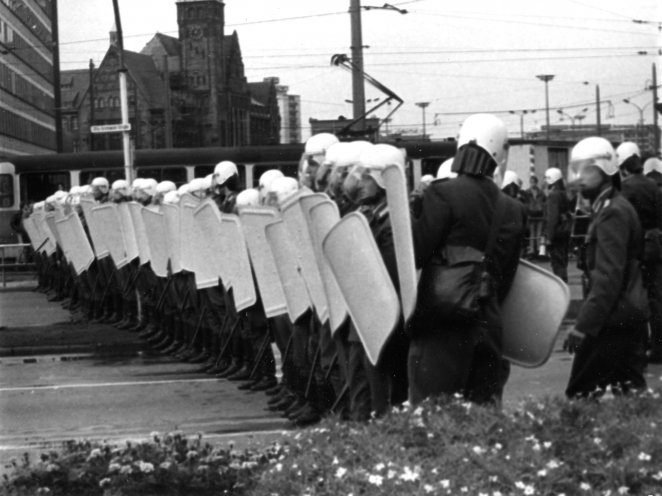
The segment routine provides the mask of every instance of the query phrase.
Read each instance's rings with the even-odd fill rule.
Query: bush
[[[260,450],[219,449],[203,443],[200,434],[192,442],[176,432],[162,438],[155,434],[151,442],[116,447],[86,442],[69,442],[60,453],[47,453],[34,465],[25,457],[3,484],[4,494],[102,495],[107,496],[246,494],[262,496],[283,495],[485,495],[662,495],[662,401],[658,392],[650,391],[625,397],[607,396],[600,401],[568,401],[559,397],[528,401],[515,411],[503,412],[465,402],[462,398],[441,398],[414,408],[407,407],[365,424],[326,420],[317,428],[284,434],[285,440]]]

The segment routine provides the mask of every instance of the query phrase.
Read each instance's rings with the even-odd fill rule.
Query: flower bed
[[[658,392],[652,391],[626,397],[609,397],[600,401],[568,401],[559,397],[527,402],[515,411],[503,413],[454,398],[439,399],[416,408],[406,408],[365,424],[339,422],[329,419],[316,428],[284,434],[283,442],[258,450],[238,452],[232,449],[219,449],[203,443],[200,435],[190,441],[180,434],[154,435],[152,442],[118,447],[102,444],[69,442],[60,453],[43,454],[41,461],[16,463],[15,474],[3,483],[4,494],[102,495],[209,495],[213,494],[254,495],[447,495],[604,495],[633,494],[662,496],[662,402]]]

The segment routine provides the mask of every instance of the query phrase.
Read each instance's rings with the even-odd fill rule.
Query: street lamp
[[[508,112],[515,115],[519,115],[520,119],[520,137],[522,138],[524,137],[524,133],[523,118],[527,113],[534,113],[537,111],[535,110],[525,110],[517,111],[511,110]]]
[[[631,105],[637,108],[639,112],[640,116],[637,126],[637,135],[640,142],[643,142],[644,134],[644,109],[653,102],[647,102],[644,106],[640,106],[629,99],[625,98],[623,102]]]
[[[426,136],[426,120],[425,109],[429,106],[430,102],[418,102],[414,104],[422,109],[423,140]]]
[[[544,74],[540,75],[535,76],[545,83],[545,98],[546,120],[546,135],[548,141],[550,138],[550,128],[549,105],[549,100],[548,85],[549,81],[553,80],[554,76],[554,75]]]
[[[562,109],[558,109],[557,112],[561,116],[561,120],[562,120],[564,116],[570,119],[571,121],[571,128],[575,128],[575,121],[577,120],[581,121],[582,120],[586,117],[585,112],[589,111],[588,107],[585,107],[578,113],[573,116],[564,112]]]

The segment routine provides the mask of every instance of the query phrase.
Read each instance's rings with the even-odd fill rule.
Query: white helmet
[[[164,194],[164,195],[169,192],[176,191],[176,186],[174,182],[167,180],[158,183],[156,188],[156,192],[159,193]]]
[[[141,189],[144,179],[142,178],[135,178],[132,183],[132,188],[135,190]]]
[[[108,180],[104,177],[97,177],[92,180],[91,186],[94,188],[98,188],[105,192],[109,191],[109,184]]]
[[[508,185],[513,184],[520,186],[521,182],[519,177],[515,171],[508,170],[504,172],[503,181],[501,185],[501,190],[505,189]]]
[[[457,177],[457,173],[453,172],[452,173],[453,156],[443,162],[439,167],[436,174],[436,179],[452,179]]]
[[[294,193],[299,189],[299,184],[297,180],[291,177],[283,176],[273,180],[267,189],[267,193],[275,194],[279,204],[282,204],[285,199]]]
[[[40,201],[35,203],[34,202],[33,209],[34,211],[43,210],[45,203],[45,201]]]
[[[644,163],[643,170],[644,175],[647,175],[652,172],[655,171],[662,173],[662,161],[656,157],[652,157],[647,159]]]
[[[280,170],[276,169],[271,169],[266,171],[260,176],[259,181],[259,188],[260,190],[264,189],[268,189],[271,182],[275,179],[284,176]]]
[[[339,142],[338,138],[334,135],[330,133],[320,133],[310,137],[306,142],[304,153],[309,156],[318,155],[324,155],[331,145]]]
[[[177,204],[179,201],[179,195],[177,191],[176,190],[166,191],[163,197],[163,203],[170,204]]]
[[[426,174],[422,176],[420,180],[421,184],[425,185],[426,186],[430,185],[435,178],[436,177],[430,174]]]
[[[205,191],[206,190],[205,185],[205,180],[202,178],[194,178],[188,183],[189,185],[189,193],[194,194],[198,194]]]
[[[85,185],[79,186],[79,195],[83,196],[90,195],[93,193],[93,189],[91,185],[87,184]]]
[[[616,152],[619,167],[628,159],[633,156],[641,157],[640,149],[636,143],[632,142],[623,142],[617,147]]]
[[[369,174],[375,181],[380,188],[385,189],[385,185],[382,176],[382,172],[387,165],[397,165],[404,170],[405,166],[405,158],[403,152],[399,149],[391,145],[385,144],[379,144],[366,148],[360,157],[359,162],[360,166],[369,170]]]
[[[112,183],[111,189],[114,190],[126,189],[129,188],[129,184],[126,180],[122,179],[118,179]]]
[[[577,172],[584,166],[592,165],[601,169],[606,175],[611,176],[615,175],[619,170],[615,152],[610,142],[604,138],[600,137],[589,137],[580,141],[572,148],[570,161],[572,168]]]
[[[187,193],[190,193],[190,187],[188,183],[186,183],[182,185],[177,189],[178,194],[181,196]]]
[[[238,174],[238,170],[236,164],[230,161],[221,161],[215,166],[213,174],[213,178],[216,185],[221,186],[231,177]]]
[[[68,196],[68,193],[65,191],[59,190],[55,192],[53,196],[55,201],[59,203],[64,203]]]
[[[354,153],[354,149],[350,142],[339,142],[330,146],[325,154],[324,163],[333,167],[341,167],[353,165],[358,159],[360,153]],[[353,159],[356,155],[356,160]]]
[[[562,171],[558,168],[550,168],[545,171],[544,178],[545,181],[548,186],[553,184],[558,181],[563,179]]]
[[[143,191],[146,195],[150,196],[154,196],[156,193],[158,184],[156,180],[152,178],[144,178],[140,184],[139,189]]]
[[[507,129],[502,120],[491,114],[475,114],[468,117],[463,123],[459,132],[457,143],[458,153],[455,158],[453,172],[465,172],[477,174],[491,174],[492,164],[475,162],[476,157],[467,157],[466,161],[462,160],[464,154],[460,153],[463,146],[474,144],[486,152],[494,160],[497,169],[504,169],[506,165],[508,152],[508,136]]]
[[[213,174],[207,174],[203,179],[203,180],[204,191],[211,190],[213,186]]]
[[[239,193],[236,198],[236,207],[257,206],[260,204],[260,193],[257,189],[251,188],[252,189],[247,189]]]
[[[69,191],[69,196],[73,196],[81,194],[80,193],[80,186],[72,186]]]

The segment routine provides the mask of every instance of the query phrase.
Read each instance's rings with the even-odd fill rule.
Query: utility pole
[[[600,94],[600,90],[599,85],[596,84],[596,130],[597,136],[601,136],[601,113]]]
[[[93,59],[89,59],[89,90],[90,110],[90,114],[89,121],[90,127],[94,125],[95,117],[95,103],[94,80],[94,71],[95,67],[94,64]],[[95,138],[94,133],[90,132],[90,150],[93,151],[95,150]]]
[[[422,109],[422,120],[423,140],[427,139],[426,138],[426,118],[425,109],[429,106],[430,102],[418,102],[414,104]]]
[[[57,0],[52,0],[51,19],[52,17],[52,39],[53,61],[53,77],[54,95],[55,117],[55,129],[56,151],[60,154],[63,150],[62,110],[61,93],[60,62],[59,43],[58,14],[58,4]]]
[[[362,31],[361,16],[361,9],[360,0],[350,0],[351,34],[351,44],[352,62],[356,69],[352,72],[353,104],[353,118],[357,119],[365,114],[365,91],[363,74],[364,72]],[[365,130],[365,119],[363,118],[356,123],[357,130]]]
[[[654,146],[655,154],[659,156],[660,152],[660,131],[658,123],[658,112],[657,108],[658,102],[657,77],[656,72],[656,66],[654,62],[652,65],[652,82],[653,104],[653,122],[654,142]]]
[[[553,80],[554,75],[545,74],[541,75],[537,75],[536,77],[545,83],[545,97],[546,119],[546,138],[549,142],[550,138],[550,127],[549,104],[549,98],[548,85],[549,81]]]
[[[121,117],[124,130],[122,131],[125,178],[130,184],[133,178],[133,163],[131,149],[129,119],[127,84],[127,71],[124,62],[123,34],[119,9],[118,0],[113,0],[114,15],[117,33],[117,43],[119,54],[119,67],[118,71],[120,92]]]

